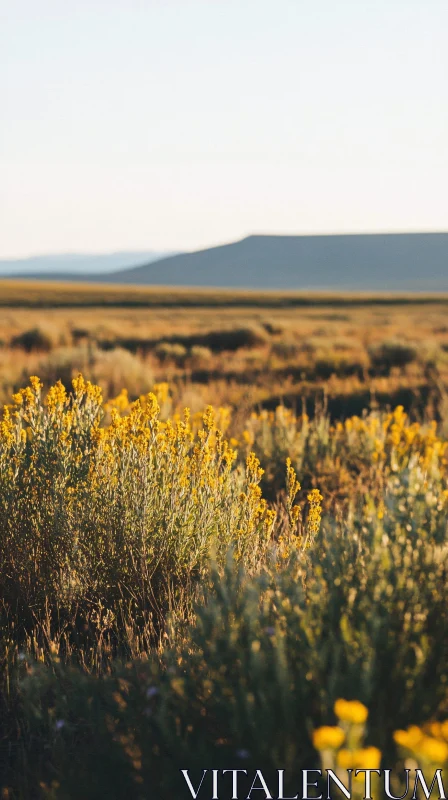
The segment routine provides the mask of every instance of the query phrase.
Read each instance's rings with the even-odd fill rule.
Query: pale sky
[[[0,0],[0,258],[48,253],[194,249],[231,241],[252,233],[287,233],[448,230],[448,0],[201,0]]]

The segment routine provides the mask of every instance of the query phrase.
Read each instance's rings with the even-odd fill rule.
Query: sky
[[[191,250],[223,243],[254,233],[296,234],[354,232],[448,230],[448,2],[442,0],[123,0],[0,0],[0,258],[56,253],[131,250]]]

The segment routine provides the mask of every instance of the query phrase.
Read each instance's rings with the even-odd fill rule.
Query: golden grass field
[[[85,306],[106,305],[123,306],[127,305],[138,306],[205,306],[250,305],[274,307],[283,306],[298,306],[363,304],[363,305],[405,303],[427,304],[431,302],[444,304],[448,299],[446,294],[440,293],[343,292],[313,292],[241,290],[202,288],[131,286],[104,283],[98,284],[93,283],[22,280],[1,278],[2,293],[0,299],[0,305],[26,307]]]
[[[431,388],[436,399],[448,376],[448,298],[412,296],[316,296],[264,293],[169,290],[124,287],[1,281],[0,286],[0,399],[4,400],[35,371],[49,383],[60,377],[70,380],[80,368],[100,383],[107,395],[115,394],[125,385],[134,396],[148,389],[153,381],[169,380],[180,405],[187,401],[197,411],[205,401],[235,404],[243,397],[248,402],[274,405],[282,398],[295,405],[304,396],[352,397],[351,409],[359,411],[371,391],[392,404],[401,396],[407,407],[414,402],[421,407],[420,395]],[[20,344],[20,336],[26,332],[38,331],[37,341]],[[227,349],[225,333],[242,330],[242,335]],[[391,349],[398,343],[404,352],[381,356],[381,346]],[[207,342],[207,337],[217,332],[222,340]],[[337,412],[344,400],[336,402]]]

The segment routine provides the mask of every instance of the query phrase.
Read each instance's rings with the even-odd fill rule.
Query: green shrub
[[[394,764],[397,756],[391,734],[398,727],[422,722],[443,711],[446,698],[448,615],[445,598],[448,565],[446,546],[442,553],[437,542],[446,532],[446,520],[436,512],[428,515],[424,492],[408,503],[405,486],[391,480],[386,495],[387,514],[380,520],[372,507],[371,519],[358,517],[345,522],[325,521],[321,536],[305,560],[293,558],[280,570],[270,566],[256,578],[249,578],[229,560],[224,574],[215,573],[212,587],[198,607],[195,624],[176,634],[160,659],[138,660],[117,668],[114,674],[101,679],[53,664],[52,669],[39,667],[22,683],[23,711],[33,741],[43,743],[33,775],[48,783],[56,773],[63,797],[135,796],[159,798],[182,796],[181,767],[200,777],[204,768],[262,768],[265,776],[273,775],[281,765],[296,786],[302,769],[319,765],[310,740],[310,730],[322,724],[334,724],[333,704],[339,697],[357,698],[369,708],[368,742],[381,750],[388,764]]]

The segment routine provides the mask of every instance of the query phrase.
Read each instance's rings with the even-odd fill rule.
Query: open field
[[[310,405],[325,392],[337,415],[343,414],[345,397],[348,413],[360,412],[374,392],[385,402],[420,406],[430,397],[440,404],[440,387],[446,384],[448,364],[448,299],[441,296],[432,299],[417,297],[385,298],[336,295],[331,298],[263,294],[181,291],[177,294],[144,289],[127,290],[120,287],[93,287],[2,282],[0,321],[0,400],[5,401],[32,373],[39,373],[46,385],[60,378],[69,382],[79,370],[100,383],[107,397],[119,392],[125,384],[134,398],[151,387],[151,382],[168,380],[173,386],[174,402],[200,409],[206,401],[235,404],[243,397],[250,403],[272,408],[281,399],[294,406],[308,396]],[[141,298],[154,306],[129,305]],[[287,300],[312,305],[276,305]],[[97,290],[105,301],[98,306]],[[118,305],[108,307],[109,298]]]
[[[336,769],[421,766],[427,777],[448,764],[448,538],[448,298],[310,298],[300,307],[278,299],[230,302],[218,293],[176,293],[172,308],[165,293],[141,291],[155,302],[130,306],[141,290],[101,289],[117,305],[99,304],[95,288],[14,284],[2,296],[0,318],[0,486],[0,783],[4,798],[98,799],[104,797],[165,800],[190,796],[178,770],[187,767],[198,785],[204,768],[262,770],[275,787],[276,769],[285,769],[291,796],[299,790],[301,769],[330,765]],[[363,785],[354,787],[354,798],[362,797]],[[404,793],[394,778],[393,793]]]
[[[0,278],[0,306],[49,308],[53,307],[88,306],[172,307],[177,306],[207,307],[248,306],[277,307],[303,307],[319,305],[399,305],[411,303],[424,306],[429,303],[444,304],[448,301],[448,294],[440,292],[375,292],[316,292],[235,290],[198,288],[135,286],[104,284],[54,282],[50,280],[41,280]]]

